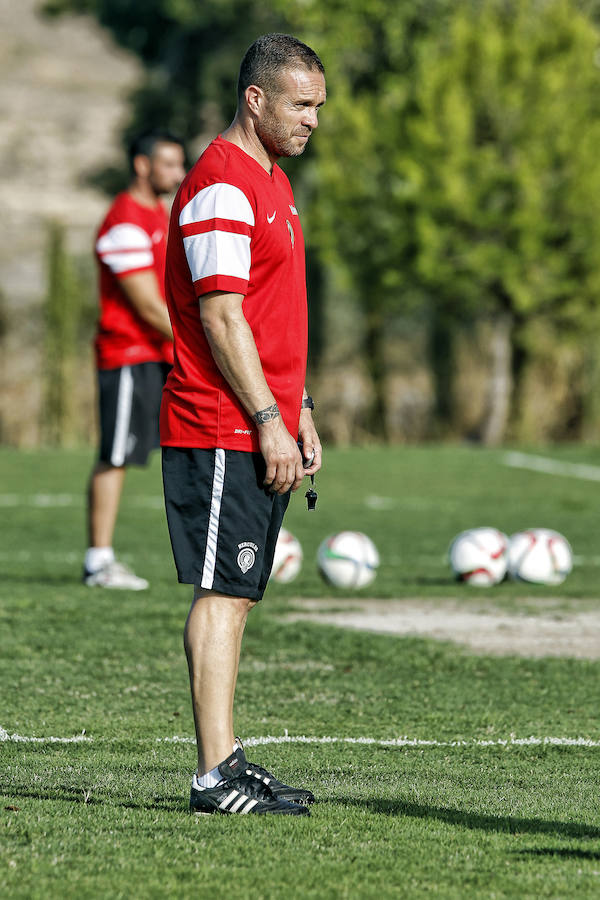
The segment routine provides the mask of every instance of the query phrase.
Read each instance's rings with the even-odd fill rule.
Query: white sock
[[[105,566],[114,562],[115,556],[114,551],[112,547],[89,547],[86,552],[84,562],[84,566],[87,572],[93,573]]]
[[[195,787],[210,788],[214,787],[221,781],[223,777],[219,771],[218,766],[201,776],[195,773],[194,777]]]

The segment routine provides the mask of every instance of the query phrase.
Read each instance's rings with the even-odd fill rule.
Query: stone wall
[[[103,166],[121,163],[119,132],[127,117],[127,96],[141,78],[141,68],[134,58],[117,48],[91,19],[71,16],[49,21],[38,13],[41,0],[0,0],[0,297],[2,398],[0,402],[0,440],[23,447],[39,444],[42,394],[43,334],[42,307],[46,291],[46,246],[48,221],[59,221],[65,225],[68,250],[75,256],[91,255],[95,230],[107,206],[108,197],[86,185],[86,174]],[[94,394],[92,351],[82,361],[78,391],[78,406],[93,428]]]

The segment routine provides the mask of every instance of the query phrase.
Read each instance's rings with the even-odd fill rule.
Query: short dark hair
[[[135,135],[130,141],[128,149],[128,153],[130,165],[133,171],[133,162],[136,156],[143,155],[151,157],[157,144],[164,143],[177,144],[185,151],[185,147],[182,139],[168,130],[164,129],[153,129]]]
[[[238,100],[241,100],[248,86],[254,84],[261,88],[268,94],[277,93],[280,89],[279,75],[284,70],[299,67],[303,67],[309,70],[317,70],[324,75],[324,67],[319,57],[310,47],[291,35],[278,33],[271,33],[259,37],[246,51],[240,67],[238,82]]]

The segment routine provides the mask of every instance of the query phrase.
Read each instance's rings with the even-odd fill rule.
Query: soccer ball
[[[317,553],[317,566],[322,577],[330,584],[336,587],[349,588],[361,588],[366,586],[374,580],[380,560],[378,552],[375,546],[368,536],[361,532],[349,531],[342,531],[328,537],[320,543]]]
[[[457,535],[452,542],[449,549],[449,559],[450,565],[457,579],[476,586],[490,586],[500,583],[505,577],[507,570],[507,560],[508,538],[505,534],[497,529],[489,527],[480,527],[466,530]]]
[[[298,574],[300,570],[303,558],[303,552],[299,542],[286,528],[281,528],[278,535],[270,578],[281,583],[287,583],[293,580]]]
[[[533,528],[513,534],[510,539],[508,554],[508,568],[510,576],[517,580],[549,585],[560,585],[572,570],[572,550],[566,538],[558,532],[543,528]]]

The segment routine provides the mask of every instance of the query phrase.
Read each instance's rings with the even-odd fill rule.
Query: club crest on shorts
[[[246,574],[254,565],[256,558],[256,553],[258,550],[258,546],[251,542],[247,541],[239,544],[238,545],[239,552],[237,558],[237,563],[243,574]]]

